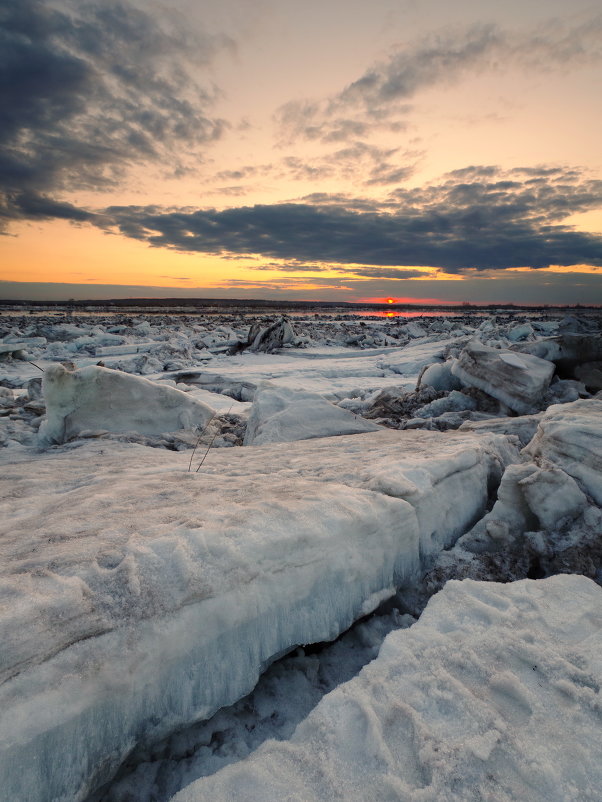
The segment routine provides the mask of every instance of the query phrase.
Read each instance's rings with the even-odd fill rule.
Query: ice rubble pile
[[[393,428],[431,428],[445,431],[472,422],[543,410],[552,403],[568,403],[600,389],[600,326],[597,317],[543,319],[532,314],[528,317],[493,315],[483,319],[472,314],[453,319],[425,318],[419,321],[361,319],[350,316],[322,315],[295,318],[293,331],[287,318],[255,318],[235,313],[228,315],[183,317],[153,316],[152,321],[121,315],[59,319],[45,316],[4,318],[0,326],[0,339],[11,350],[1,356],[0,384],[24,394],[27,382],[39,375],[39,369],[10,357],[16,345],[29,347],[28,358],[44,369],[58,361],[71,362],[70,370],[99,366],[145,376],[162,385],[180,383],[180,389],[224,413],[223,394],[243,403],[251,403],[257,387],[265,380],[290,391],[313,392],[349,411]],[[29,406],[20,401],[0,415],[6,418],[0,430],[0,444],[28,446],[33,443],[44,409],[39,398],[28,397]],[[430,387],[436,394],[418,403],[422,396],[412,395],[417,385],[422,394]],[[104,428],[100,422],[89,427],[92,431]],[[216,398],[200,393],[200,389],[216,394]],[[229,442],[219,437],[216,446]],[[233,410],[244,416],[244,407]]]
[[[14,359],[26,361],[30,358],[30,349],[46,345],[46,339],[42,337],[22,337],[12,336],[0,341],[0,360]]]
[[[327,695],[286,742],[269,741],[248,758],[190,785],[174,797],[172,802],[200,802],[208,799],[232,802],[321,802],[328,799],[365,800],[405,799],[409,802],[480,802],[486,798],[502,802],[560,802],[597,799],[602,785],[602,741],[599,737],[602,675],[602,589],[582,576],[558,576],[536,582],[527,580],[509,584],[452,581],[430,601],[419,621],[412,628],[388,634],[377,659],[365,667],[360,675]]]
[[[270,353],[279,349],[286,345],[292,345],[295,339],[294,331],[290,322],[286,317],[282,317],[281,319],[272,324],[266,325],[261,322],[254,323],[250,328],[247,340],[247,346],[253,351],[261,351]]]
[[[503,436],[386,431],[214,452],[201,473],[188,473],[180,455],[126,444],[88,441],[80,446],[17,459],[1,480],[3,490],[0,588],[6,608],[0,623],[2,685],[0,689],[0,773],[7,799],[45,802],[49,799],[80,800],[110,777],[133,747],[155,742],[186,724],[206,717],[249,692],[268,662],[296,645],[332,639],[401,586],[412,586],[424,566],[483,514],[489,490],[516,454]],[[21,482],[21,497],[14,499],[14,482]]]
[[[204,428],[214,415],[214,410],[202,402],[191,398],[180,390],[121,372],[92,365],[72,372],[61,365],[49,365],[45,371],[43,381],[43,390],[46,403],[46,419],[42,424],[39,432],[41,444],[63,443],[86,430],[120,432],[136,431],[142,434],[158,434],[186,428]]]
[[[508,580],[531,575],[542,576],[564,571],[584,574],[602,583],[602,509],[602,399],[595,398],[551,407],[538,418],[538,427],[530,442],[522,451],[522,462],[506,467],[493,508],[447,552],[441,554],[425,578],[425,593],[431,593],[451,578],[471,577],[476,579],[497,578]]]

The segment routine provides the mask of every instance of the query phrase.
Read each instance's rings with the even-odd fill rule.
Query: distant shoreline
[[[162,312],[208,314],[230,310],[250,309],[271,311],[280,310],[310,311],[320,310],[352,312],[366,310],[388,310],[392,312],[408,311],[419,312],[451,311],[463,313],[512,311],[520,313],[530,311],[602,311],[601,305],[521,305],[510,303],[479,304],[473,303],[454,304],[370,303],[335,301],[313,301],[246,299],[196,298],[185,299],[165,297],[167,298],[133,298],[77,300],[36,300],[6,299],[0,300],[0,311],[19,311],[26,309],[73,312],[92,310],[109,312],[129,310],[139,310],[149,314]]]

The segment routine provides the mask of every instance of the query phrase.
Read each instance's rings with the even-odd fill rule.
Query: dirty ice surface
[[[600,782],[591,711],[599,708],[602,553],[602,341],[599,314],[542,313],[434,316],[411,322],[335,314],[287,318],[244,315],[3,315],[0,319],[0,801],[163,802],[182,790],[181,800],[333,799],[335,786],[349,799],[592,799]],[[548,684],[533,683],[534,670],[518,657],[523,641],[541,653]],[[581,633],[579,643],[564,644],[569,630]],[[468,662],[454,663],[458,641]],[[559,736],[560,708],[568,724]],[[588,579],[550,576],[570,572]]]

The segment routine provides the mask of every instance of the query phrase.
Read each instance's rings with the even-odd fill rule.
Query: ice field
[[[599,798],[602,649],[602,318],[595,313],[526,313],[384,318],[343,314],[126,314],[52,315],[5,313],[0,318],[0,796],[1,802],[199,802],[203,800],[594,800]]]

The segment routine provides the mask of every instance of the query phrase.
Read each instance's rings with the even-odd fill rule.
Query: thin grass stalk
[[[217,412],[215,412],[208,421],[201,431],[199,435],[191,456],[188,468],[188,472],[191,472],[191,468],[194,456],[198,446],[199,446],[202,437],[205,432],[208,428],[210,424],[217,414]]]
[[[207,448],[200,463],[195,472],[198,472],[202,466],[213,444],[213,443],[217,436],[218,432],[216,431]],[[226,411],[226,416],[229,414],[232,408],[233,404],[231,404],[227,412]]]

